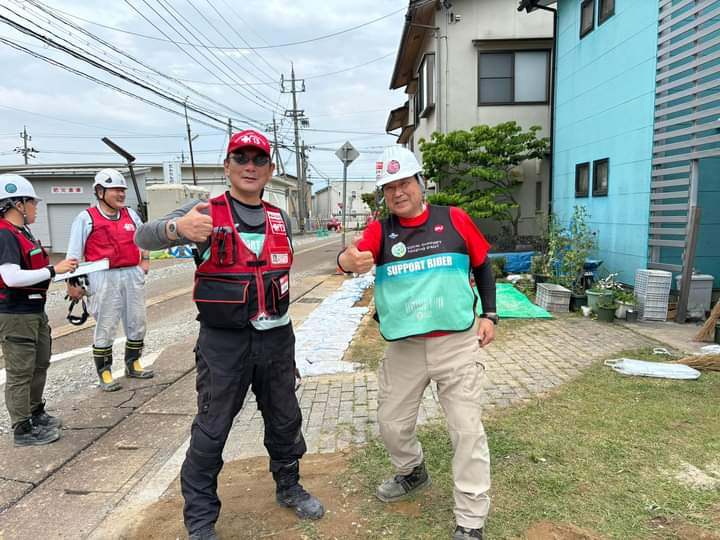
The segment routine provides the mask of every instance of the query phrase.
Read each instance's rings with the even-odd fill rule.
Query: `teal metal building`
[[[688,264],[698,272],[715,275],[715,286],[720,288],[720,0],[521,0],[519,9],[556,11],[555,97],[553,114],[552,211],[566,223],[576,205],[586,206],[591,216],[591,227],[598,232],[599,256],[609,271],[619,273],[622,281],[632,285],[637,268],[657,268],[679,273]]]

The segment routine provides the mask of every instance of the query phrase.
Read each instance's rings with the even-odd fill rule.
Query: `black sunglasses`
[[[270,161],[270,157],[264,154],[257,154],[252,160],[255,166],[260,167],[267,165]],[[238,164],[241,165],[245,165],[249,163],[251,159],[243,153],[239,153],[237,154],[230,154],[230,158]]]

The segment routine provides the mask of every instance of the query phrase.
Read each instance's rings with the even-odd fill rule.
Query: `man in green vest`
[[[380,331],[389,344],[379,372],[378,418],[380,432],[397,474],[377,487],[376,496],[385,503],[400,500],[431,484],[416,433],[417,416],[424,391],[431,381],[436,381],[439,400],[445,413],[454,450],[453,467],[456,527],[452,540],[482,540],[485,521],[489,510],[490,466],[488,445],[481,418],[485,367],[481,362],[480,349],[494,340],[494,327],[497,322],[494,276],[487,255],[490,246],[471,218],[459,208],[429,205],[424,202],[422,168],[412,152],[399,146],[386,148],[382,158],[382,175],[376,184],[382,191],[391,216],[370,224],[361,238],[338,256],[338,263],[344,271],[365,273],[376,265],[375,301]],[[483,316],[476,318],[476,298],[470,282],[471,273],[475,279],[483,308]]]

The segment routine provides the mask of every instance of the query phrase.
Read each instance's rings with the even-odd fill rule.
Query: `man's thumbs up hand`
[[[182,237],[195,242],[201,242],[207,240],[212,231],[212,220],[211,216],[204,212],[211,206],[206,202],[200,202],[193,207],[186,215],[176,220],[177,231]]]

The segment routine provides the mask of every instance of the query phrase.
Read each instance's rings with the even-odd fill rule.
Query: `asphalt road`
[[[169,299],[152,305],[148,309],[145,356],[157,354],[165,348],[177,342],[179,336],[183,338],[197,333],[196,310],[189,292],[174,295],[192,286],[194,269],[194,264],[190,259],[153,261],[146,283],[146,296],[148,300],[162,296],[173,296]],[[45,395],[49,405],[55,400],[61,400],[74,392],[96,385],[96,376],[90,349],[93,338],[93,328],[88,328],[55,339],[53,343],[53,360],[49,372]],[[291,302],[309,293],[318,282],[318,277],[332,274],[335,269],[336,254],[340,248],[340,236],[321,239],[306,239],[296,243],[293,267],[291,274]],[[64,299],[64,284],[54,284],[50,291],[47,310],[51,325],[56,329],[67,325],[66,316],[68,303]],[[6,433],[10,426],[4,403],[4,392],[0,392],[0,434]],[[114,370],[121,369],[125,343],[117,339],[114,348]],[[0,357],[0,383],[4,382],[4,360]],[[116,336],[122,337],[122,329],[120,324]]]

